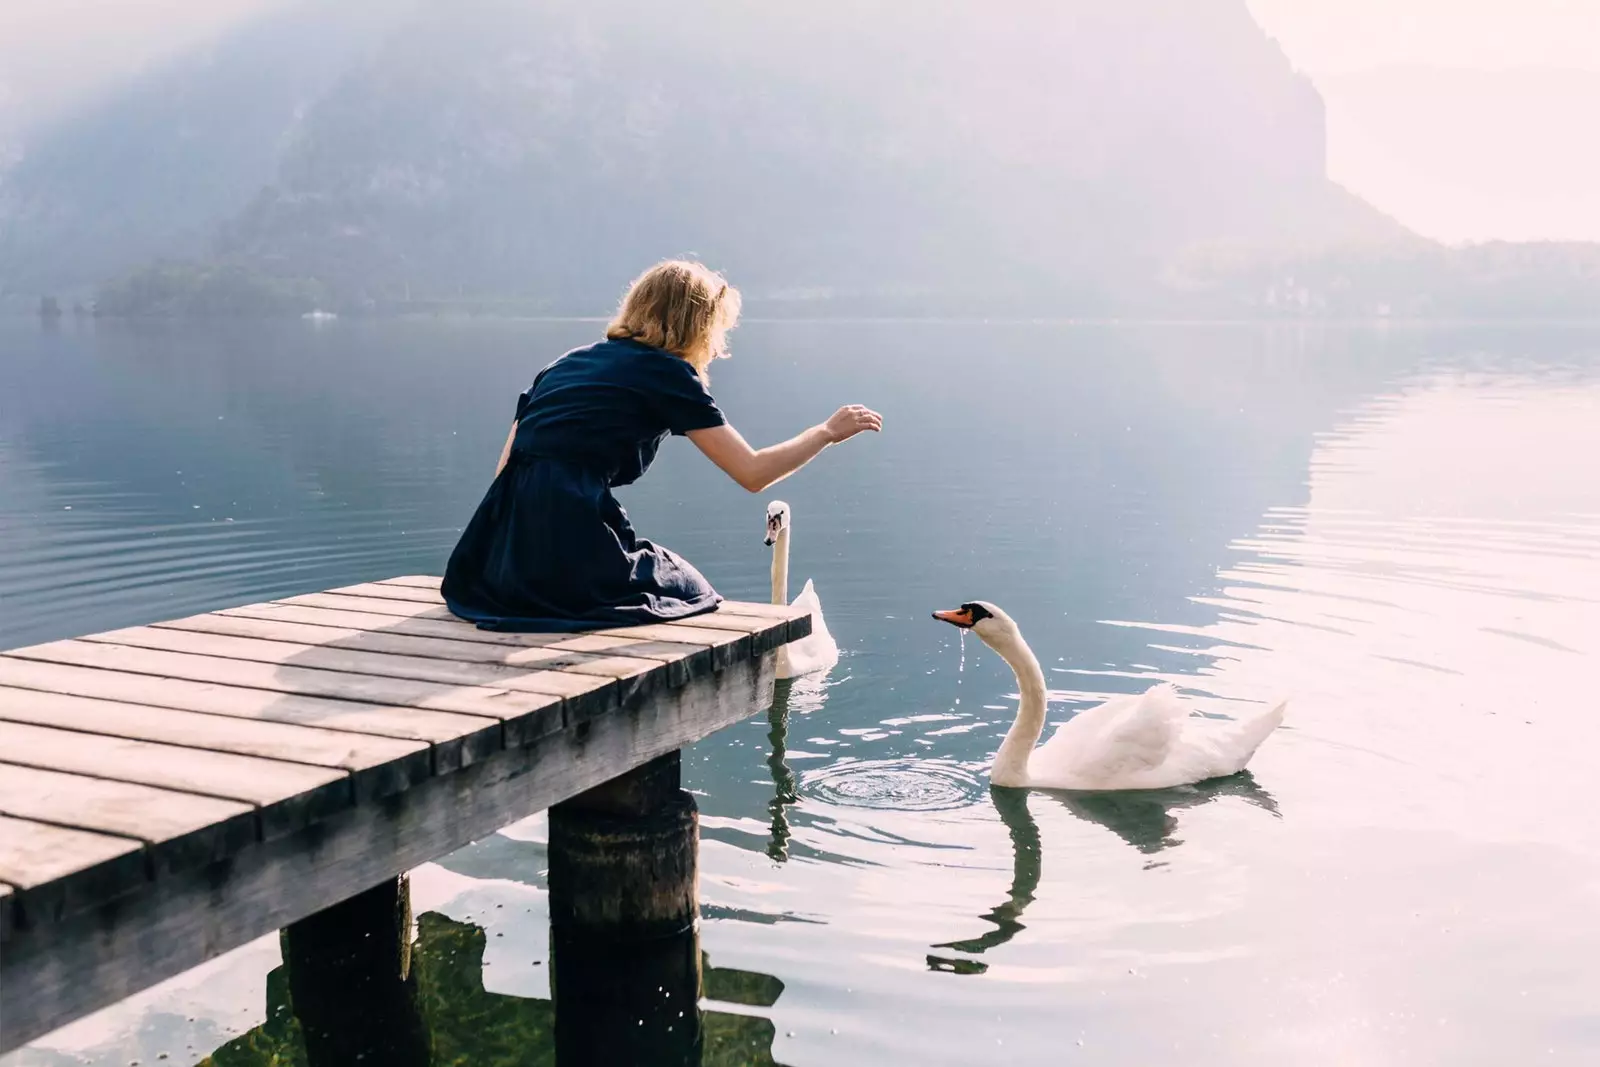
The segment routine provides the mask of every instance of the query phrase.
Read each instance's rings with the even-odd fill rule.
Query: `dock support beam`
[[[411,919],[407,878],[391,879],[286,927],[281,942],[295,1013],[300,1022],[310,1067],[345,1067],[352,1064],[369,1063],[407,1067],[427,1067],[431,1062],[431,1039],[417,999],[417,982],[410,969]]]
[[[701,1039],[699,1008],[701,981],[698,935],[698,813],[693,796],[682,790],[680,754],[673,751],[629,773],[552,807],[549,820],[550,908],[558,1063],[698,1065]]]

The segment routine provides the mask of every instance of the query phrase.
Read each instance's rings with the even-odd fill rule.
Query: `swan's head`
[[[977,601],[963,604],[959,609],[933,612],[933,617],[949,623],[959,628],[971,630],[989,645],[994,646],[996,642],[1007,643],[1021,640],[1020,630],[1014,621],[1002,610],[992,603]]]
[[[790,507],[785,501],[775,500],[768,505],[767,514],[765,544],[771,546],[775,543],[780,533],[789,528],[790,524],[791,511]]]

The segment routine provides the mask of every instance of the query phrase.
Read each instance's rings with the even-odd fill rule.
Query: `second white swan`
[[[1043,671],[1014,621],[995,605],[982,601],[963,604],[959,609],[934,612],[934,617],[973,632],[1005,660],[1015,673],[1021,699],[1017,717],[998,750],[991,769],[991,784],[1007,787],[1097,791],[1163,789],[1228,776],[1243,770],[1259,746],[1283,723],[1286,701],[1248,720],[1220,722],[1191,715],[1171,684],[1160,685],[1142,694],[1120,697],[1083,711],[1059,727],[1043,745],[1036,746],[1045,724],[1047,689]]]
[[[786,679],[829,669],[838,661],[839,650],[824,621],[821,606],[812,582],[809,578],[791,606],[808,610],[813,622],[810,636],[781,647],[777,655],[776,678]],[[768,505],[765,543],[774,548],[771,568],[771,603],[787,604],[791,510],[786,502],[779,500]]]

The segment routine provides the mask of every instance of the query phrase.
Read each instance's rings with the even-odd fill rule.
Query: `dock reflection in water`
[[[200,1067],[347,1067],[354,1063],[396,1064],[389,1056],[393,1035],[422,1031],[428,1043],[427,1067],[588,1067],[597,1063],[580,1043],[557,1042],[557,1004],[549,1000],[487,992],[484,985],[485,928],[431,911],[417,917],[408,981],[415,991],[415,998],[363,999],[347,991],[335,1002],[346,1023],[334,1043],[306,1042],[306,1014],[327,1018],[318,1011],[297,1011],[292,993],[303,986],[290,971],[294,959],[286,947],[286,963],[267,975],[265,1023],[217,1049]],[[775,1005],[784,984],[771,975],[713,967],[701,956],[702,992],[707,1001],[739,1006],[740,1012],[701,1009],[692,996],[683,1001],[690,1008],[667,1011],[655,971],[644,967],[613,970],[610,995],[593,1018],[584,1002],[560,1003],[562,1028],[617,1027],[618,1009],[634,1009],[637,1029],[650,1036],[633,1043],[633,1060],[605,1059],[607,1067],[700,1065],[704,1067],[777,1067],[771,1052],[775,1031],[770,1020],[754,1013]],[[679,1010],[700,1021],[672,1032],[697,1035],[679,1044],[667,1039],[668,1014],[675,1019]],[[656,946],[655,953],[699,952],[696,932],[691,931],[671,945]],[[558,951],[554,984],[559,989],[565,966]],[[612,1032],[607,1043],[614,1049],[629,1035]],[[365,1039],[383,1046],[361,1050],[352,1044]],[[382,1005],[387,1015],[361,1017]],[[324,1059],[333,1047],[338,1059]]]

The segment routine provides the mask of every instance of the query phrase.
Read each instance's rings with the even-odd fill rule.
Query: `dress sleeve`
[[[538,373],[529,388],[519,395],[516,408],[515,421],[520,424],[533,400],[536,390],[550,368],[548,365]]]
[[[655,384],[653,402],[668,430],[675,435],[682,435],[694,430],[707,429],[723,425],[728,421],[699,376],[690,363],[672,356]]]

